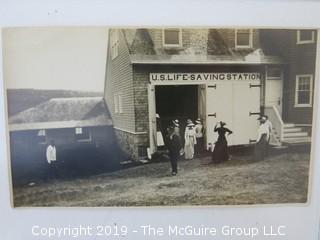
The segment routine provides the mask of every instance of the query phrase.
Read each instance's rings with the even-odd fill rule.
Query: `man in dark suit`
[[[180,155],[180,151],[182,146],[180,136],[175,130],[174,127],[170,127],[167,141],[168,145],[169,154],[172,170],[172,174],[174,177],[177,173],[177,161]]]

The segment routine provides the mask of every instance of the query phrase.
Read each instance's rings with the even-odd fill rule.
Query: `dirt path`
[[[108,174],[70,181],[59,181],[48,183],[39,183],[32,187],[27,186],[14,189],[15,206],[114,206],[195,205],[218,205],[280,203],[299,203],[306,202],[307,198],[309,163],[309,154],[281,154],[259,162],[249,162],[247,156],[234,156],[231,161],[218,165],[208,165],[210,158],[206,157],[187,161],[183,160],[179,162],[179,174],[173,178],[170,174],[169,162],[152,163]]]

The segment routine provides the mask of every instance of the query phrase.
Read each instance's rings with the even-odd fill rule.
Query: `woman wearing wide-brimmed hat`
[[[228,160],[229,159],[228,146],[226,135],[227,134],[229,135],[233,133],[231,130],[225,127],[226,123],[221,121],[215,125],[214,131],[217,132],[218,132],[218,138],[215,144],[215,146],[212,155],[212,162],[215,163],[220,163]]]
[[[194,129],[194,125],[192,121],[189,118],[187,121],[187,125],[185,131],[185,144],[184,149],[185,155],[185,159],[193,159],[194,155],[194,145],[197,143],[196,138],[196,134]]]

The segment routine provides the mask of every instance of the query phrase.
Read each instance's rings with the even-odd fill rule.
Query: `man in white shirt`
[[[263,117],[267,120],[265,120],[265,124],[268,126],[269,130],[269,136],[268,143],[270,140],[270,136],[271,138],[273,126],[271,121],[269,120],[267,115],[266,115]]]
[[[51,140],[49,145],[46,150],[46,158],[49,165],[49,173],[50,177],[55,178],[57,178],[58,170],[57,162],[56,151],[56,147],[54,141],[55,140]]]
[[[269,136],[267,140],[267,150],[266,154],[268,155],[270,148],[270,140],[272,136],[273,132],[271,131],[273,131],[273,127],[272,123],[269,119],[267,115],[263,116],[266,118],[266,122],[264,123],[268,126],[269,132]]]
[[[259,142],[264,134],[266,135],[266,141],[267,139],[267,142],[270,137],[270,133],[269,126],[266,122],[266,118],[264,117],[261,118],[261,123],[258,129],[258,134],[257,141],[255,142]]]

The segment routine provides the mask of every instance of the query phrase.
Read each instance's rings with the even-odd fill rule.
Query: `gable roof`
[[[83,127],[104,126],[113,125],[103,98],[101,97],[76,97],[72,98],[53,98],[32,108],[30,108],[9,118],[9,131],[41,129],[64,128]]]
[[[208,29],[207,41],[199,41],[196,46],[191,46],[187,48],[170,49],[158,48],[155,47],[153,40],[151,36],[154,29],[122,29],[123,34],[126,43],[129,50],[131,63],[134,64],[240,64],[238,65],[247,64],[282,64],[284,63],[282,58],[278,56],[264,55],[264,49],[258,49],[262,53],[260,57],[252,58],[253,53],[257,50],[252,48],[248,49],[239,49],[235,50],[234,48],[229,46],[225,39],[217,29]]]

